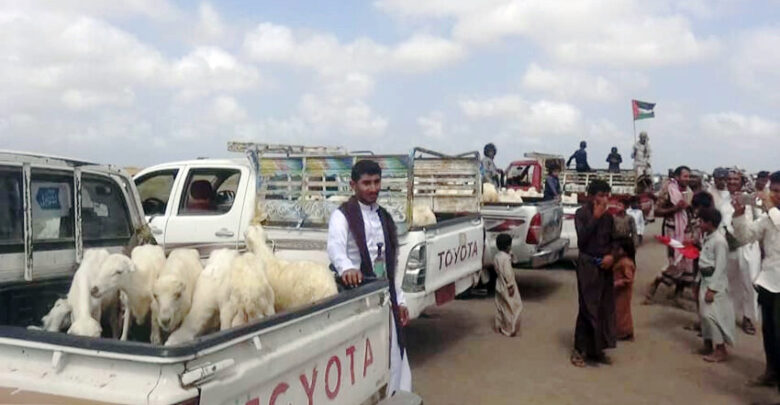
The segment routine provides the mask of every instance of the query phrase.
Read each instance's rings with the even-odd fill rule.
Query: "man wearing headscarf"
[[[648,175],[652,175],[651,162],[651,149],[649,143],[647,132],[641,131],[639,137],[639,141],[634,146],[632,154],[632,158],[634,159],[634,167],[637,173],[637,176]]]

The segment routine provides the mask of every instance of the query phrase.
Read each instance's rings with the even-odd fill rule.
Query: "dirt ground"
[[[645,243],[638,251],[638,276],[634,287],[633,310],[636,338],[634,342],[619,342],[617,349],[609,351],[614,365],[578,369],[569,364],[577,306],[576,278],[572,266],[564,264],[541,270],[517,270],[517,280],[524,304],[520,337],[508,338],[494,333],[491,328],[495,309],[493,297],[458,300],[428,311],[425,316],[412,322],[408,329],[409,354],[412,367],[414,389],[428,405],[453,404],[762,404],[780,401],[780,394],[773,388],[751,388],[744,385],[748,379],[760,374],[764,368],[761,335],[749,336],[738,330],[738,340],[728,362],[714,365],[705,362],[693,352],[701,346],[701,339],[683,327],[695,319],[695,314],[666,302],[645,306],[641,305],[643,294],[665,260],[664,248],[649,235],[645,235]],[[662,287],[656,296],[663,299],[669,291]],[[659,229],[657,223],[648,230],[651,234]]]

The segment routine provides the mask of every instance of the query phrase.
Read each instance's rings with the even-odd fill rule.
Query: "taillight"
[[[542,228],[542,221],[540,213],[535,214],[530,223],[527,235],[526,242],[528,244],[539,244],[541,238]]]
[[[564,220],[574,220],[575,216],[575,214],[564,214]]]
[[[504,220],[499,224],[494,226],[489,229],[490,232],[507,232],[517,227],[522,226],[525,222],[525,220],[519,219],[507,219],[509,220]]]
[[[424,291],[425,287],[426,265],[426,260],[427,260],[425,243],[424,242],[415,246],[411,249],[407,260],[402,286],[404,291],[415,292]]]

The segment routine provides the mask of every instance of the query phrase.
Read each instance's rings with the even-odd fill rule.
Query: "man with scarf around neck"
[[[390,396],[399,391],[411,391],[411,371],[405,350],[403,328],[409,320],[403,292],[395,283],[398,242],[396,227],[392,218],[386,210],[377,204],[378,195],[381,188],[381,168],[376,162],[369,160],[361,160],[352,167],[350,185],[355,194],[330,216],[327,248],[330,260],[343,285],[349,288],[357,287],[367,280],[386,277],[389,281],[392,308],[390,365],[391,375],[386,394]],[[385,258],[385,271],[378,274],[373,271],[380,251]]]
[[[679,166],[674,170],[672,178],[660,194],[655,210],[656,215],[663,217],[662,231],[663,235],[668,236],[683,243],[694,243],[689,234],[690,204],[692,197],[692,192],[688,185],[690,178],[690,169],[686,166]],[[657,290],[661,283],[675,287],[674,293],[670,298],[677,299],[687,285],[693,285],[696,277],[694,272],[693,261],[682,256],[680,252],[667,247],[667,264],[662,270],[661,274],[656,277],[648,290],[644,304],[651,304]]]

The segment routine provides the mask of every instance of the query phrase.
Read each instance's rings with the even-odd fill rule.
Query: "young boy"
[[[511,236],[507,234],[501,234],[497,236],[496,243],[499,251],[494,258],[494,264],[497,275],[495,299],[497,310],[494,327],[495,331],[511,337],[515,336],[518,332],[519,318],[523,306],[517,286],[510,253],[512,242]]]
[[[700,226],[703,235],[702,240],[702,249],[699,259],[699,268],[701,276],[701,282],[699,292],[699,308],[701,321],[702,335],[704,340],[703,359],[708,362],[724,362],[727,358],[726,344],[733,345],[735,334],[735,318],[733,306],[728,293],[729,286],[727,270],[729,247],[724,235],[717,231],[722,219],[720,212],[713,208],[704,208],[699,211]]]
[[[631,308],[632,292],[636,267],[633,258],[635,255],[635,249],[633,241],[628,238],[623,238],[616,241],[617,247],[615,251],[617,261],[613,269],[614,279],[617,328],[617,338],[620,340],[634,340],[633,322]]]
[[[641,245],[645,226],[645,221],[643,212],[640,207],[639,200],[637,197],[632,197],[630,200],[630,208],[626,210],[626,214],[633,218],[636,226],[636,246]]]

